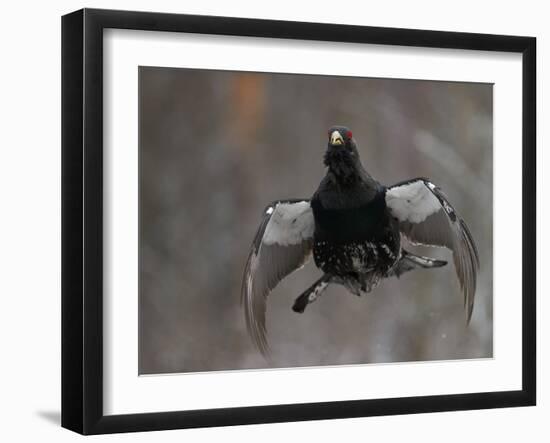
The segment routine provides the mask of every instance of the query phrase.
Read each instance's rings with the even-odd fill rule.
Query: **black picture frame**
[[[62,20],[62,426],[83,434],[91,434],[311,420],[535,405],[536,397],[536,38],[525,37],[325,24],[157,13],[83,9],[64,16]],[[523,80],[522,129],[523,254],[522,261],[522,390],[476,393],[265,406],[118,415],[103,415],[103,297],[103,30],[108,28],[324,41],[509,52],[522,54]]]

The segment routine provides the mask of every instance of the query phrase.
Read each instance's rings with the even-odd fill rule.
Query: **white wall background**
[[[0,370],[0,438],[4,441],[71,441],[84,438],[59,427],[60,395],[60,15],[82,7],[112,8],[357,24],[536,36],[538,40],[538,145],[540,155],[543,150],[544,123],[550,121],[550,95],[542,80],[550,77],[550,30],[545,2],[526,0],[519,2],[484,2],[465,0],[450,3],[435,1],[354,2],[350,0],[303,2],[281,0],[268,2],[237,0],[203,0],[199,2],[124,0],[82,2],[57,0],[52,2],[6,2],[2,5],[0,89],[0,194],[2,201],[0,223],[0,347],[2,351]],[[539,407],[357,419],[119,435],[93,438],[102,441],[219,441],[294,441],[305,438],[320,441],[333,441],[341,438],[376,441],[464,442],[470,441],[549,441],[550,385],[544,376],[550,368],[548,345],[550,326],[544,320],[549,304],[541,295],[548,291],[550,281],[539,278]],[[548,196],[548,180],[542,177],[543,166],[549,169],[548,156],[539,155],[539,195]],[[548,201],[539,196],[539,227],[550,221]],[[539,229],[539,251],[550,248],[549,236]],[[550,261],[539,253],[539,276],[549,267]]]

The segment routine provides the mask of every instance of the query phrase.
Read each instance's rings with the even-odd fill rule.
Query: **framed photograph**
[[[535,38],[217,17],[83,9],[62,17],[62,426],[83,434],[92,434],[535,405],[536,398],[535,281],[536,234],[535,81],[536,42]]]

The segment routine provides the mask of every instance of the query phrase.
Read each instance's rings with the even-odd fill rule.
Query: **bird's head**
[[[328,132],[328,144],[324,159],[325,166],[339,178],[347,179],[358,172],[362,169],[356,144],[350,129],[343,126],[332,126]]]

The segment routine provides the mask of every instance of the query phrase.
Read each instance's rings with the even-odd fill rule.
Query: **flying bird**
[[[358,296],[370,292],[383,279],[401,275],[411,270],[436,268],[446,265],[445,261],[417,255],[405,249],[406,244],[444,247],[451,250],[457,277],[464,297],[468,323],[473,311],[477,274],[480,265],[477,249],[469,229],[451,205],[442,191],[427,178],[415,178],[387,187],[375,180],[362,166],[353,133],[345,126],[333,126],[328,132],[328,145],[323,159],[328,171],[311,199],[276,200],[266,207],[245,266],[241,294],[248,331],[259,351],[267,356],[269,352],[266,327],[266,298],[279,282],[291,273],[305,265],[312,255],[316,266],[324,274],[297,297],[292,308],[296,312],[303,313],[307,305],[315,301],[330,284],[341,284],[350,292]]]

